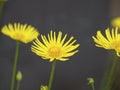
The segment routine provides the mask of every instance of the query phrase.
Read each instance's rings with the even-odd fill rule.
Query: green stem
[[[111,85],[113,80],[113,76],[116,64],[117,60],[115,55],[115,58],[112,63],[112,65],[110,71],[108,75],[108,78],[106,82],[107,82],[105,88],[105,90],[110,90],[111,89]]]
[[[3,12],[3,8],[5,3],[7,0],[0,0],[0,20],[1,22]]]
[[[0,0],[0,2],[7,2],[9,0]]]
[[[18,58],[19,44],[18,40],[17,42],[16,40],[16,48],[14,60],[14,63],[12,75],[11,85],[11,89],[9,90],[14,90],[15,77],[16,73],[17,64]]]
[[[56,61],[57,60],[53,61],[51,70],[50,77],[49,81],[48,90],[51,90],[51,88],[53,80],[55,68]]]
[[[20,81],[17,82],[16,90],[19,90],[20,85]]]
[[[92,90],[96,90],[95,89],[94,83],[90,84],[92,85]]]

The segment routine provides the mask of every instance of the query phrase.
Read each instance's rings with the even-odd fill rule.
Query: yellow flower
[[[111,21],[111,24],[115,27],[119,27],[120,29],[120,17],[118,17],[114,19]]]
[[[48,86],[45,86],[41,85],[40,90],[48,90]]]
[[[94,41],[95,42],[97,47],[100,47],[106,49],[112,49],[116,51],[117,56],[120,56],[120,34],[118,30],[118,28],[115,28],[114,30],[114,27],[110,33],[110,30],[108,29],[105,30],[106,37],[101,34],[101,31],[97,31],[97,34],[95,38],[94,36],[92,37]]]
[[[51,30],[50,35],[49,33],[47,39],[46,36],[42,35],[41,34],[42,42],[39,40],[38,39],[38,38],[33,41],[33,45],[31,47],[32,52],[36,53],[37,55],[42,57],[44,59],[50,59],[50,61],[53,61],[54,59],[62,61],[65,61],[69,59],[67,58],[73,55],[78,52],[78,50],[74,50],[80,45],[78,44],[74,45],[76,41],[75,39],[74,41],[74,37],[72,37],[67,41],[65,42],[67,35],[67,33],[62,39],[62,32],[59,32],[57,38],[56,36],[56,32],[53,33]]]
[[[14,23],[14,25],[10,24],[9,23],[7,27],[7,25],[3,26],[2,30],[1,31],[2,33],[6,35],[15,40],[20,41],[24,43],[26,43],[30,42],[34,39],[39,35],[39,33],[35,28],[30,25],[17,23]]]

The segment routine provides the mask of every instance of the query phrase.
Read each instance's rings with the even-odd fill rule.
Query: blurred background
[[[62,31],[65,35],[67,32],[68,36],[68,37],[73,36],[77,39],[77,43],[80,43],[79,52],[73,56],[72,57],[71,56],[69,61],[63,62],[57,61],[57,65],[56,66],[54,79],[53,83],[52,90],[92,90],[90,85],[88,85],[87,77],[93,77],[95,81],[95,86],[96,90],[99,90],[101,85],[102,79],[106,71],[106,68],[109,61],[112,57],[111,50],[110,52],[101,48],[95,47],[92,37],[96,35],[97,30],[101,30],[103,33],[106,28],[110,27],[110,20],[115,17],[120,16],[120,0],[8,0],[8,1],[4,3],[1,16],[0,21],[0,29],[5,24],[17,22],[30,24],[37,28],[41,34],[43,34],[47,35],[50,31],[50,30],[57,31],[55,32]],[[42,58],[38,56],[31,52],[30,47],[32,43],[26,44],[21,43],[20,46],[19,56],[17,70],[21,70],[23,74],[23,80],[21,81],[20,90],[41,90],[39,89],[41,85],[46,85],[48,84],[49,76],[51,68],[51,63],[46,60],[40,59]],[[0,47],[0,90],[10,90],[11,75],[12,73],[13,64],[15,49],[15,41],[4,35],[0,33],[0,42],[1,40]],[[111,89],[114,90],[120,90],[119,85],[119,81],[115,82],[115,83],[114,87],[118,87],[115,89]],[[117,76],[117,80],[119,79]]]

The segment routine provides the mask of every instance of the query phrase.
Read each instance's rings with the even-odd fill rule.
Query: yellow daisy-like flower
[[[24,43],[26,43],[30,42],[37,37],[38,37],[39,33],[33,26],[25,24],[15,23],[13,24],[15,25],[10,24],[9,23],[7,27],[7,25],[3,26],[2,30],[1,31],[2,33],[6,35],[15,40],[20,41]]]
[[[97,34],[95,38],[94,36],[92,37],[94,41],[95,42],[97,47],[100,47],[106,49],[112,49],[116,51],[117,56],[120,56],[120,34],[117,27],[114,29],[114,27],[110,33],[110,30],[108,29],[105,30],[106,37],[101,34],[101,31],[97,31]]]
[[[111,21],[111,24],[115,27],[119,27],[120,29],[120,17],[118,17],[114,19]]]
[[[62,32],[59,32],[57,38],[56,36],[56,32],[52,32],[51,30],[50,35],[49,33],[47,39],[46,36],[42,35],[41,34],[42,42],[37,38],[37,40],[36,38],[34,42],[33,40],[33,45],[31,47],[32,52],[36,53],[37,55],[42,57],[44,59],[50,59],[50,61],[54,61],[56,58],[56,60],[65,61],[69,59],[67,58],[73,55],[79,51],[75,49],[77,49],[79,45],[79,44],[74,45],[76,41],[75,39],[74,41],[74,37],[72,37],[66,42],[65,42],[67,35],[67,33],[62,39]]]

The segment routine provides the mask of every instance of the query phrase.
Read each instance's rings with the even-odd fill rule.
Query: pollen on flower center
[[[22,40],[20,39],[24,37],[24,35],[20,33],[16,33],[12,36],[16,39],[18,40]]]
[[[50,57],[55,58],[59,57],[61,55],[61,51],[59,47],[51,47],[50,49],[49,47],[48,53]]]
[[[114,41],[112,44],[112,46],[115,50],[120,51],[120,41]]]

